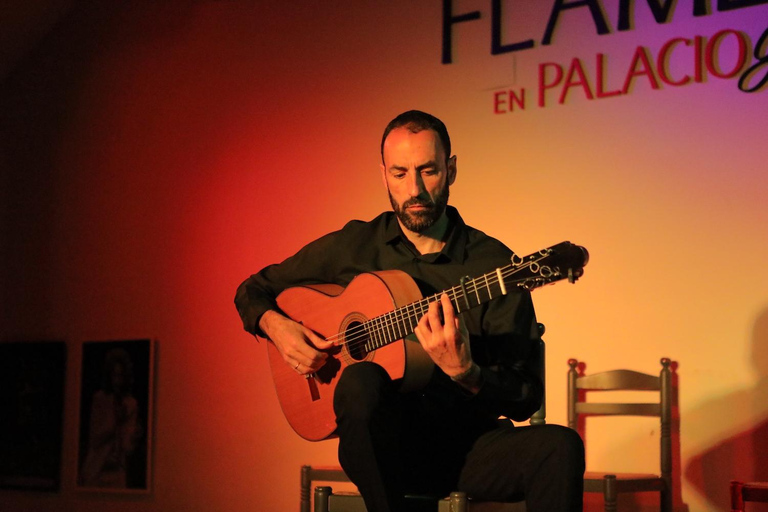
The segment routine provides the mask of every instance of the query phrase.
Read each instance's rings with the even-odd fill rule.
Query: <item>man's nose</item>
[[[421,195],[425,190],[424,182],[420,173],[417,172],[413,174],[413,177],[409,181],[409,195],[412,197],[417,197]]]

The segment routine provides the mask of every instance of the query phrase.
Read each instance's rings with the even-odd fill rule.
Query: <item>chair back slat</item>
[[[650,375],[630,370],[625,370],[615,370],[589,375],[580,376],[576,383],[577,389],[582,389],[595,391],[602,390],[606,391],[617,390],[637,390],[641,391],[660,390],[660,380],[658,376]]]
[[[581,414],[597,416],[642,416],[659,417],[661,414],[661,407],[659,403],[576,403],[576,413]]]

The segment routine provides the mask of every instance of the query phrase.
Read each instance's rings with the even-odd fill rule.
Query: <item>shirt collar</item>
[[[467,241],[467,231],[466,226],[457,209],[451,206],[446,206],[446,212],[449,220],[448,237],[445,245],[440,252],[421,256],[426,261],[433,262],[437,262],[444,259],[462,264],[466,257],[465,252]],[[385,221],[382,227],[383,231],[383,241],[387,244],[394,245],[398,243],[403,243],[411,247],[410,243],[402,232],[394,212],[389,212],[385,217]]]

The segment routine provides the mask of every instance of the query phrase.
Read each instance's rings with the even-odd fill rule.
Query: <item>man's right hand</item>
[[[304,375],[316,372],[325,364],[328,354],[322,351],[332,347],[334,343],[324,340],[309,329],[276,311],[270,310],[263,314],[259,321],[259,327],[268,337],[278,350],[287,364],[300,374]]]

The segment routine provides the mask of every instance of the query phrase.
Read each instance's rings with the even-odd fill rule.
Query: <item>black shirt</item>
[[[315,240],[281,263],[266,267],[243,282],[237,290],[235,302],[246,331],[263,337],[257,325],[261,315],[269,309],[278,309],[275,299],[284,289],[298,285],[332,283],[345,286],[360,273],[394,269],[403,271],[412,277],[425,297],[458,285],[464,276],[473,278],[508,264],[513,253],[501,242],[465,224],[456,209],[449,206],[447,212],[450,221],[445,246],[439,253],[421,255],[403,234],[393,212],[385,212],[369,222],[352,220],[341,229]],[[535,372],[534,340],[539,336],[530,293],[514,287],[508,294],[464,312],[463,318],[469,332],[472,357],[482,370],[483,384],[478,394],[470,398],[438,368],[425,392],[440,395],[449,400],[462,401],[487,417],[505,416],[517,420],[524,420],[537,410],[542,399],[543,385]]]

